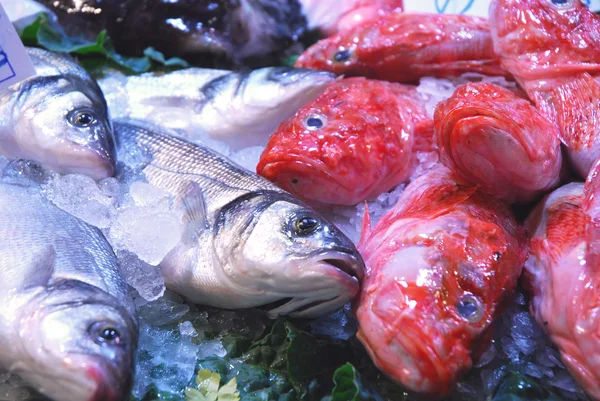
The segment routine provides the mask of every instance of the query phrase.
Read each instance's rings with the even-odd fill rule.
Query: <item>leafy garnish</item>
[[[376,400],[378,399],[363,389],[359,373],[351,363],[346,363],[335,371],[333,378],[333,381],[335,385],[330,396],[325,399],[328,401],[359,401]]]
[[[152,48],[146,49],[143,57],[125,57],[117,53],[105,30],[100,33],[94,42],[82,38],[72,37],[66,34],[62,27],[50,21],[47,15],[43,13],[32,23],[24,28],[20,33],[21,39],[26,46],[40,47],[53,52],[70,54],[78,57],[85,68],[92,69],[105,64],[111,63],[133,73],[142,73],[159,67],[172,68],[186,68],[190,65],[184,60],[177,58],[166,59],[162,53]]]
[[[186,387],[185,392],[185,397],[186,401],[239,401],[240,399],[239,393],[237,390],[237,386],[236,377],[233,378],[223,386],[220,385],[221,375],[208,369],[200,369],[195,380],[197,388]]]

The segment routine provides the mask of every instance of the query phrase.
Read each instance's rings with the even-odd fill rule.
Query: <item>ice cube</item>
[[[170,325],[178,321],[186,315],[190,310],[189,306],[183,303],[183,299],[178,295],[172,292],[167,290],[161,298],[151,302],[136,299],[136,304],[138,311],[139,317],[154,326],[159,327]]]
[[[198,355],[200,359],[204,359],[212,357],[216,357],[221,358],[226,356],[227,352],[223,346],[221,341],[217,339],[209,341],[201,342],[198,348]]]
[[[233,153],[231,156],[232,160],[237,163],[241,166],[252,172],[256,172],[256,167],[259,161],[261,155],[264,149],[264,146],[254,146],[245,148]]]
[[[109,196],[99,188],[94,180],[86,176],[78,174],[70,174],[63,176],[58,176],[43,185],[42,188],[45,193],[46,197],[59,207],[69,213],[96,227],[103,228],[109,227],[112,218],[116,210],[116,198]]]
[[[179,329],[182,336],[195,337],[199,336],[191,321],[185,321],[179,324]]]
[[[161,297],[164,293],[165,289],[164,279],[159,267],[151,265],[142,261],[133,253],[123,250],[117,250],[116,253],[122,271],[128,284],[137,290],[140,296],[149,301],[155,300]]]

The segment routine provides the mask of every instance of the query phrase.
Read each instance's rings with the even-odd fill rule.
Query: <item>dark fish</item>
[[[118,52],[124,55],[140,56],[147,47],[154,47],[169,57],[182,57],[199,65],[218,65],[235,64],[253,57],[255,63],[268,65],[269,61],[265,56],[275,55],[287,48],[306,31],[306,21],[297,0],[153,0],[37,0],[55,12],[61,24],[69,34],[94,39],[102,29],[106,29]]]

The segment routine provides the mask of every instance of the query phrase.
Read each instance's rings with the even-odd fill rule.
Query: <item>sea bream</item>
[[[46,199],[35,184],[23,182],[9,182],[4,179],[0,184],[0,285],[0,349],[0,367],[21,376],[30,386],[56,401],[120,401],[126,396],[131,386],[134,354],[137,344],[137,321],[126,283],[121,274],[116,257],[107,241],[99,230],[63,211]]]
[[[35,48],[29,48],[28,53],[36,69],[36,75],[18,83],[0,92],[0,153],[10,159],[27,159],[60,173],[78,173],[87,175],[94,179],[102,179],[113,175],[115,170],[115,148],[112,130],[108,115],[106,102],[100,89],[95,80],[89,76],[87,72],[67,56],[60,55]]]
[[[364,264],[353,243],[338,229],[310,208],[280,188],[209,149],[192,143],[150,123],[133,120],[114,120],[120,153],[140,151],[146,158],[142,163],[142,172],[150,184],[170,192],[185,209],[186,232],[181,241],[160,263],[166,286],[196,303],[231,309],[261,306],[266,308],[270,316],[287,315],[298,317],[314,317],[336,310],[353,298],[358,292]]]
[[[382,217],[372,230],[367,213],[358,247],[365,260],[366,272],[360,296],[356,304],[356,314],[359,325],[358,338],[364,345],[377,367],[390,377],[412,391],[438,397],[447,396],[457,382],[470,368],[488,344],[491,324],[499,315],[515,290],[528,249],[527,239],[509,208],[500,201],[483,193],[475,186],[458,185],[453,171],[442,166],[426,173],[409,184],[396,205]]]
[[[337,78],[333,73],[284,67],[268,67],[252,71],[238,72],[222,70],[191,68],[164,74],[146,74],[128,77],[108,74],[100,82],[109,103],[112,118],[127,117],[149,120],[168,128],[178,129],[181,135],[193,140],[201,139],[203,134],[222,141],[235,148],[263,144],[282,122],[288,119],[301,107],[321,94]]]

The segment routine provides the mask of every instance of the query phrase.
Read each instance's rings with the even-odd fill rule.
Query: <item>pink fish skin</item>
[[[299,198],[315,206],[334,205],[355,205],[361,201],[373,199],[408,179],[417,165],[416,151],[433,151],[433,123],[416,91],[416,87],[358,77],[340,80],[332,84],[315,100],[302,108],[289,120],[283,123],[269,140],[257,166],[257,173],[273,182]]]
[[[355,307],[359,325],[358,337],[379,369],[387,375],[410,390],[435,397],[446,396],[463,374],[467,372],[488,340],[492,321],[500,314],[515,288],[528,250],[527,239],[506,204],[481,192],[476,186],[458,185],[453,171],[441,166],[423,175],[408,185],[397,204],[370,231],[368,213],[363,223],[362,237],[358,246],[366,264],[366,274],[360,297]]]
[[[401,12],[403,8],[403,0],[342,0],[334,1],[312,0],[300,0],[300,1],[310,29],[318,29],[328,37],[340,31],[349,29],[365,21],[372,20],[383,16],[392,12]]]
[[[560,350],[563,361],[575,379],[594,400],[600,400],[600,280],[597,257],[590,257],[590,216],[583,183],[574,182],[561,187],[545,197],[526,220],[526,226],[531,236],[531,253],[524,267],[523,284],[531,293],[530,311]]]
[[[600,72],[600,17],[592,12],[579,0],[491,0],[489,15],[495,52],[500,56],[504,68],[512,73],[542,113],[558,125],[561,140],[567,148],[569,157],[574,167],[582,177],[586,177],[593,163],[600,155],[600,84],[596,78]]]
[[[478,185],[485,192],[508,202],[528,202],[540,197],[545,192],[559,185],[562,162],[560,143],[557,126],[540,113],[530,102],[518,96],[513,92],[493,84],[481,82],[464,84],[458,87],[452,96],[437,105],[434,116],[436,141],[440,150],[442,162],[458,174],[463,182]]]
[[[394,82],[409,83],[418,83],[419,79],[426,76],[445,77],[458,76],[467,72],[475,72],[488,75],[510,76],[500,65],[500,60],[494,52],[491,35],[487,19],[471,16],[443,14],[415,13],[391,13],[382,17],[367,21],[318,42],[306,50],[297,60],[296,67],[324,70],[347,76],[362,76]]]

